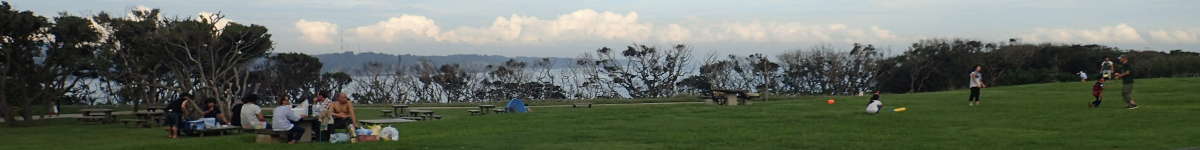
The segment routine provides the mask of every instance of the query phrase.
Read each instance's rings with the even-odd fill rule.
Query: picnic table
[[[409,111],[410,115],[422,118],[424,120],[428,120],[433,118],[434,116],[434,112],[430,110],[411,110]]]
[[[315,132],[320,129],[315,129],[314,130],[313,125],[319,123],[319,122],[316,118],[308,117],[304,117],[299,121],[294,124],[294,127],[300,127],[304,129],[304,131],[299,142],[312,142],[313,137],[315,136]]]
[[[112,116],[113,110],[111,109],[80,109],[79,111],[84,115],[80,119],[88,122],[95,121],[102,123],[106,123],[115,120],[115,116],[113,114]]]
[[[150,127],[155,124],[159,124],[163,123],[164,119],[163,120],[164,112],[135,112],[134,115],[135,115],[140,119],[142,120],[139,125],[142,126],[146,127]],[[149,122],[153,120],[153,123]]]
[[[399,114],[404,114],[404,113],[409,106],[404,104],[398,104],[396,105],[392,105],[394,115],[395,114],[396,114],[395,117],[397,117],[402,116]]]
[[[486,115],[488,111],[485,110],[490,110],[496,107],[495,105],[479,105],[477,106],[481,109],[478,110],[481,110],[481,113]]]
[[[715,102],[720,105],[744,105],[749,104],[749,99],[759,97],[759,94],[755,93],[750,93],[746,90],[742,90],[716,89],[718,90],[712,90],[710,99],[711,99]]]
[[[167,106],[157,105],[153,105],[151,106],[147,106],[145,109],[150,112],[165,112],[167,108],[165,107]]]
[[[389,124],[400,123],[404,123],[415,122],[415,120],[404,119],[398,118],[394,118],[392,119],[383,119],[363,120],[358,121],[364,125],[364,126],[375,125]]]

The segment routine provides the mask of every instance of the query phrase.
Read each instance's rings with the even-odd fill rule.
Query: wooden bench
[[[393,110],[379,110],[382,114],[382,116],[389,117],[396,117]]]
[[[471,113],[472,116],[481,115],[481,111],[479,110],[466,110],[470,113]]]
[[[235,127],[229,126],[231,127],[225,127],[209,128],[202,130],[196,130],[192,131],[194,132],[201,136],[214,135],[228,135],[230,131],[239,130],[240,127]]]
[[[572,108],[582,108],[586,106],[586,108],[591,108],[592,106],[592,104],[590,103],[584,102],[586,103],[574,103],[572,104]]]
[[[416,120],[401,119],[397,118],[399,119],[384,119],[364,120],[360,120],[359,122],[365,126],[374,125],[392,124],[413,122]]]
[[[108,117],[100,116],[83,116],[78,118],[78,119],[87,123],[103,123],[107,118]]]
[[[123,126],[128,126],[129,124],[133,124],[139,127],[149,127],[146,120],[136,119],[121,119],[118,121],[122,122]]]
[[[439,120],[443,118],[441,115],[435,115],[437,114],[433,115],[432,114],[432,119]]]
[[[502,113],[507,112],[506,109],[501,108],[497,108],[492,110],[496,113]]]
[[[422,120],[425,118],[419,117],[414,117],[408,116],[410,117],[398,117],[401,119],[416,120]]]

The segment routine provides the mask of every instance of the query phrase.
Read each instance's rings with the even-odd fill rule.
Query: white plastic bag
[[[383,128],[380,132],[381,137],[386,140],[394,141],[398,140],[398,134],[399,134],[397,129],[391,126],[390,126]]]
[[[336,133],[331,135],[330,140],[331,143],[345,143],[350,141],[350,137],[348,134],[344,133]]]

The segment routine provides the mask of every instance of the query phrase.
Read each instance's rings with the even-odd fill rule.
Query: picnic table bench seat
[[[497,108],[492,110],[497,113],[502,113],[507,112],[506,109],[501,108]]]
[[[397,117],[400,119],[417,120],[422,120],[425,118],[419,117],[413,117],[409,116],[407,117]]]
[[[481,115],[481,111],[480,110],[476,110],[472,109],[473,110],[467,110],[472,116],[479,115]]]
[[[107,117],[101,116],[82,116],[77,119],[88,123],[104,123],[106,119],[108,119]]]
[[[389,124],[402,123],[413,122],[416,120],[412,120],[400,118],[395,118],[397,119],[382,119],[364,120],[360,120],[359,122],[365,125],[374,125]]]
[[[258,143],[278,143],[284,139],[286,139],[287,131],[276,131],[269,129],[253,129],[253,133],[257,134],[256,135],[255,142]]]
[[[394,112],[393,110],[379,110],[382,114],[382,116],[389,117],[395,117]]]
[[[227,126],[229,127],[224,127],[208,128],[201,130],[193,130],[194,133],[201,136],[214,135],[227,135],[232,131],[238,130],[241,128],[239,127]]]

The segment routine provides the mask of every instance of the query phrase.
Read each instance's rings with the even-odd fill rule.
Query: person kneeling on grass
[[[1093,85],[1092,90],[1092,95],[1094,96],[1095,100],[1089,104],[1090,109],[1091,108],[1098,108],[1100,105],[1102,101],[1102,94],[1104,87],[1104,82],[1107,81],[1103,78],[1101,78]]]
[[[883,105],[883,104],[880,100],[880,93],[879,91],[875,91],[873,95],[868,102],[867,108],[866,109],[866,113],[871,114],[876,114],[882,109]]]
[[[288,133],[287,140],[289,144],[294,144],[298,141],[305,130],[300,127],[295,127],[294,122],[300,121],[301,117],[293,111],[291,109],[291,103],[286,96],[281,96],[279,99],[279,104],[273,111],[273,118],[271,126],[274,131],[287,131]]]

